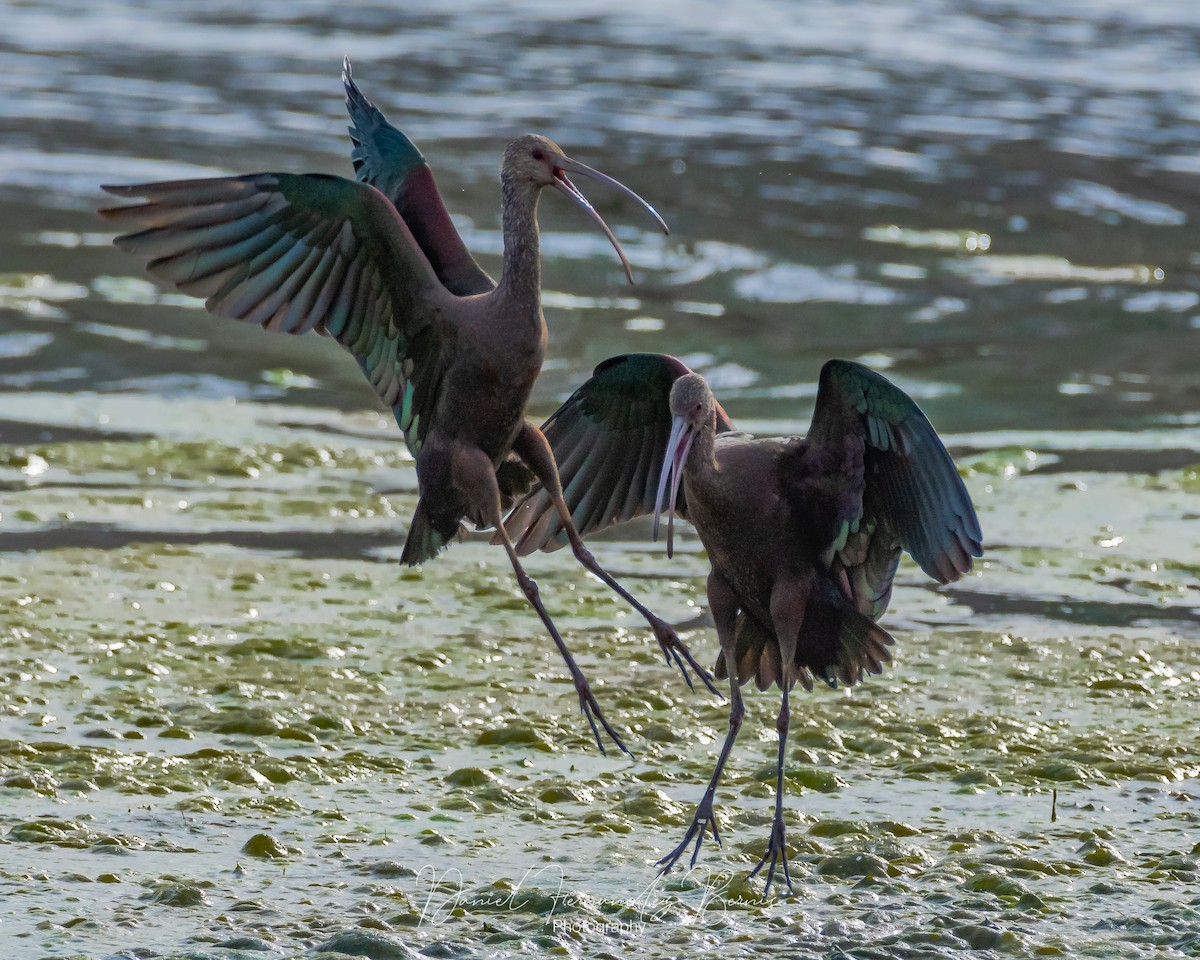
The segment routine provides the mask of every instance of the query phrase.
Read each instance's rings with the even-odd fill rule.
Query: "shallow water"
[[[289,6],[38,3],[5,7],[0,92],[0,253],[0,838],[0,937],[6,957],[288,957],[324,949],[354,956],[750,956],[773,944],[803,955],[1181,957],[1200,951],[1200,753],[1195,736],[1200,628],[1200,298],[1195,294],[1200,16],[1191,4],[1033,3],[771,3],[745,5],[457,4],[452,14]],[[605,240],[551,197],[541,207],[551,355],[534,399],[544,415],[602,358],[631,349],[671,351],[704,371],[738,424],[766,434],[804,429],[824,358],[862,357],[911,391],[949,441],[979,508],[989,555],[963,583],[936,589],[907,564],[886,623],[898,641],[896,665],[851,694],[822,691],[794,698],[787,806],[796,897],[764,900],[746,878],[766,843],[773,792],[775,697],[756,693],[717,802],[725,848],[706,842],[694,872],[657,881],[651,864],[681,838],[725,731],[723,704],[687,690],[634,616],[560,555],[530,559],[549,606],[636,760],[596,752],[555,652],[516,588],[501,551],[470,541],[414,572],[396,563],[416,494],[410,459],[351,362],[328,343],[240,329],[149,283],[94,216],[99,183],[259,169],[348,171],[338,67],[348,52],[363,90],[422,146],[469,243],[494,271],[500,246],[495,170],[504,137],[535,128],[654,201],[674,229],[664,240],[630,207],[588,190],[634,260],[639,284],[626,287]],[[598,541],[596,554],[710,661],[717,647],[703,609],[704,560],[693,537],[668,561],[639,522]]]

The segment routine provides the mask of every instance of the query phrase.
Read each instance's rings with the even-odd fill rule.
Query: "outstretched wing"
[[[440,280],[451,293],[464,296],[489,292],[496,284],[473,259],[454,226],[441,198],[432,172],[420,151],[407,136],[388,122],[382,112],[362,94],[352,77],[349,59],[344,59],[342,76],[351,123],[349,132],[354,145],[351,157],[357,179],[376,187],[392,201]]]
[[[780,463],[791,496],[808,502],[807,516],[819,516],[830,525],[816,534],[825,545],[821,559],[863,613],[877,618],[887,605],[901,548],[908,551],[926,574],[943,583],[959,579],[982,553],[982,533],[971,499],[949,455],[927,418],[909,396],[882,376],[857,363],[833,359],[823,366],[811,429],[803,441],[795,441]]]
[[[629,354],[606,359],[595,368],[592,375],[541,427],[554,453],[566,501],[578,531],[584,535],[653,511],[654,498],[671,425],[669,394],[675,380],[691,371],[681,360],[662,354]],[[548,494],[540,487],[525,497],[512,512],[504,525],[523,555],[538,549],[553,550],[567,544],[565,532]],[[733,429],[729,419],[718,404],[718,433]],[[681,490],[676,511],[686,516],[686,504]]]
[[[377,189],[339,177],[266,173],[235,177],[103,187],[115,196],[140,198],[143,203],[100,210],[103,217],[135,230],[118,236],[114,242],[121,249],[147,259],[149,272],[189,294],[206,298],[206,308],[214,314],[257,324],[268,330],[296,334],[315,329],[338,340],[356,359],[384,403],[392,408],[414,454],[429,427],[419,416],[431,408],[443,367],[444,348],[455,332],[445,313],[453,298],[444,290],[395,209]]]

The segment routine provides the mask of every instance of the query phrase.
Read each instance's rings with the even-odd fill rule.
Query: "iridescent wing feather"
[[[431,409],[438,390],[446,347],[455,334],[444,309],[451,300],[392,204],[376,189],[337,176],[266,173],[233,177],[104,187],[115,196],[141,199],[141,203],[101,210],[105,218],[131,230],[113,241],[121,249],[147,259],[149,272],[191,295],[206,298],[205,307],[213,314],[259,325],[268,330],[296,334],[314,330],[332,337],[353,354],[382,401],[393,409],[414,454],[429,426],[420,416]]]
[[[691,370],[678,359],[661,354],[630,354],[611,358],[598,365],[591,376],[541,427],[554,452],[566,501],[578,531],[585,535],[654,511],[654,499],[671,425],[669,394],[674,381]],[[522,499],[504,525],[523,555],[538,549],[555,550],[568,542],[560,520],[546,492],[540,487]],[[724,411],[718,406],[718,432],[733,429]],[[676,511],[686,517],[686,503],[681,492]]]
[[[442,283],[454,295],[465,296],[490,292],[496,285],[473,259],[453,224],[443,202],[431,169],[420,151],[406,135],[389,123],[383,113],[363,95],[353,79],[349,61],[344,60],[342,76],[351,123],[349,131],[353,144],[351,158],[357,179],[376,187],[391,200]]]
[[[781,458],[781,467],[792,496],[804,502],[807,514],[827,518],[829,524],[821,559],[829,570],[843,569],[860,611],[877,618],[886,608],[901,549],[907,550],[926,574],[943,583],[959,579],[982,553],[982,533],[971,499],[950,456],[925,415],[910,397],[882,376],[857,363],[833,359],[823,366],[811,430]]]

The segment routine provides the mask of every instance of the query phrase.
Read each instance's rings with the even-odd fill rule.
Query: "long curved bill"
[[[629,282],[634,283],[631,267],[616,237],[602,218],[583,194],[567,177],[567,171],[594,179],[617,189],[636,201],[648,211],[665,233],[669,234],[669,229],[663,219],[651,205],[630,188],[597,170],[563,155],[558,155],[555,159],[554,170],[554,186],[581,206],[584,210],[602,230],[608,238],[619,256]]]
[[[653,539],[658,540],[660,520],[664,502],[664,496],[669,488],[667,544],[667,557],[673,557],[673,524],[677,499],[688,454],[696,434],[695,430],[691,429],[683,417],[675,417],[664,453],[664,459],[656,495],[653,525]]]

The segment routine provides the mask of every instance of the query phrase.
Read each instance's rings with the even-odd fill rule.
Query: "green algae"
[[[0,466],[28,473],[36,466],[37,475],[61,471],[74,474],[116,472],[131,472],[143,478],[202,481],[212,478],[257,479],[265,475],[305,472],[319,468],[359,470],[370,468],[397,468],[412,462],[401,443],[383,444],[376,450],[304,442],[247,444],[236,446],[214,441],[174,441],[152,438],[140,441],[101,441],[89,444],[55,443],[37,446],[0,448]]]
[[[1109,890],[1150,890],[1177,913],[1162,915],[1162,943],[1196,919],[1185,893],[1196,880],[1194,795],[1200,766],[1192,718],[1200,677],[1187,653],[1200,564],[1194,542],[1163,549],[1161,516],[1191,494],[1171,477],[1088,476],[1085,496],[1105,505],[1114,532],[1074,534],[1075,513],[1063,511],[1061,536],[1024,504],[1053,495],[1059,480],[1023,470],[978,494],[986,528],[1010,532],[972,579],[946,590],[928,589],[906,562],[888,623],[898,639],[895,665],[855,691],[794,696],[786,782],[790,861],[804,922],[790,898],[762,900],[760,882],[745,879],[764,851],[774,794],[776,696],[748,694],[746,721],[715,803],[724,847],[706,841],[693,870],[658,879],[652,864],[680,840],[725,733],[726,705],[687,690],[644,628],[611,595],[562,556],[529,558],[529,567],[613,724],[625,733],[637,760],[598,756],[556,652],[516,589],[502,552],[476,540],[415,571],[395,563],[413,494],[377,491],[408,464],[372,441],[322,460],[319,443],[285,444],[246,427],[246,443],[70,444],[4,452],[17,486],[6,495],[0,534],[54,522],[156,531],[158,541],[65,545],[0,556],[0,854],[0,874],[25,931],[64,952],[84,942],[120,947],[123,923],[170,910],[162,928],[210,945],[266,943],[273,949],[370,948],[362,930],[432,949],[452,936],[573,951],[583,942],[618,945],[632,928],[661,955],[703,951],[715,935],[735,957],[771,935],[849,947],[870,923],[881,946],[993,951],[1074,951],[1059,931],[1069,921],[1079,942],[1108,942],[1098,923],[1112,911]],[[690,539],[673,560],[618,542],[596,550],[655,609],[684,620],[702,603],[704,560]],[[80,913],[60,892],[86,881],[115,919]],[[241,545],[242,530],[286,529],[273,550]],[[686,633],[702,663],[716,654],[710,628]],[[1154,515],[1140,519],[1126,506],[1132,489],[1151,496]],[[338,545],[383,529],[396,537],[348,552]],[[47,462],[45,473],[25,475],[31,451]],[[1135,613],[1114,626],[1108,610],[1120,602]],[[320,913],[341,917],[332,934]],[[196,528],[218,535],[189,543]]]

